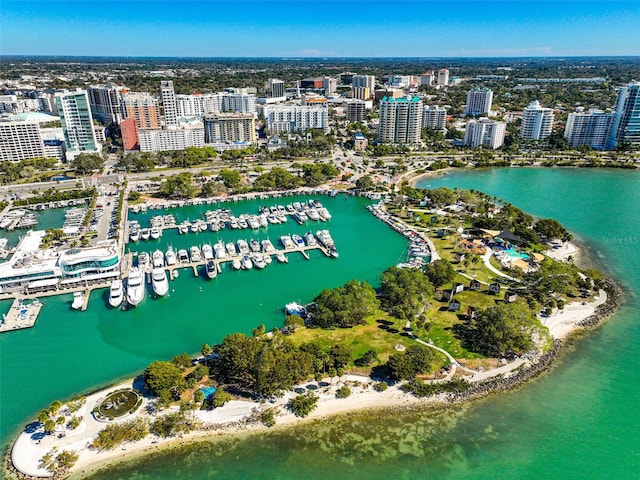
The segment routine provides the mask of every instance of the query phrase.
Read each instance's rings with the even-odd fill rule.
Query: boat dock
[[[43,304],[36,299],[35,299],[29,304],[24,303],[23,299],[15,298],[7,314],[3,314],[2,322],[0,325],[0,333],[21,329],[30,328],[34,326]]]

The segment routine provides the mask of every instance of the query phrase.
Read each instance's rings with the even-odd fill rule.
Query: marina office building
[[[9,261],[0,263],[0,292],[4,292],[22,289],[28,293],[33,293],[46,290],[54,290],[60,287],[70,287],[105,281],[116,278],[120,273],[120,259],[116,240],[108,240],[101,242],[96,247],[80,248],[73,248],[61,251],[51,248],[41,249],[40,245],[46,233],[45,231],[29,231],[16,248],[15,252]]]

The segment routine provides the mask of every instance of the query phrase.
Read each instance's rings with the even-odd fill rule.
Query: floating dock
[[[0,333],[21,329],[30,328],[34,326],[43,303],[35,299],[28,304],[24,303],[23,299],[15,298],[8,313],[4,314],[0,328]]]

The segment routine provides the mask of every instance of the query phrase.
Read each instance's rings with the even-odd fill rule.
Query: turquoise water
[[[52,209],[37,211],[32,211],[38,218],[38,223],[34,228],[41,230],[45,230],[49,228],[61,228],[63,223],[64,223],[66,208],[55,208],[57,209]],[[19,242],[22,237],[26,234],[27,230],[21,229],[16,229],[12,231],[0,230],[0,237],[8,239],[8,248],[15,247]]]
[[[429,185],[479,189],[502,197],[534,215],[557,218],[589,246],[585,257],[612,272],[624,288],[626,302],[612,320],[575,345],[559,361],[553,371],[517,390],[442,412],[416,412],[384,415],[365,413],[347,415],[335,421],[310,423],[286,430],[199,443],[129,462],[95,475],[95,479],[181,479],[228,478],[316,479],[427,478],[474,479],[635,478],[640,470],[640,318],[638,300],[640,292],[640,172],[596,170],[498,169],[455,174],[422,182]],[[282,320],[277,308],[292,300],[306,301],[324,287],[340,284],[353,277],[375,280],[380,271],[400,258],[406,242],[363,210],[363,200],[321,198],[335,216],[329,226],[342,256],[337,261],[325,258],[268,266],[264,271],[225,272],[209,283],[185,271],[172,285],[171,298],[155,300],[148,297],[139,308],[128,312],[107,310],[100,295],[92,296],[89,311],[82,313],[70,311],[71,295],[47,301],[36,328],[0,336],[0,416],[3,441],[49,402],[137,372],[152,360],[170,357],[183,351],[196,352],[205,341],[212,344],[228,331],[248,331],[257,324],[276,325]],[[194,245],[195,233],[174,240]],[[236,213],[252,211],[234,206]]]
[[[502,197],[536,216],[557,218],[590,247],[584,256],[611,271],[624,287],[626,302],[613,319],[568,350],[549,373],[519,389],[474,403],[438,412],[410,412],[385,415],[369,413],[350,414],[333,421],[315,422],[274,432],[208,441],[144,457],[96,474],[95,479],[184,479],[223,478],[318,479],[424,478],[475,479],[637,478],[640,470],[640,318],[638,302],[640,291],[640,172],[598,170],[500,169],[453,174],[442,178],[425,180],[422,185],[474,188]]]
[[[214,387],[206,387],[199,389],[203,392],[205,400],[208,400],[213,397],[214,392],[215,394],[216,388]]]
[[[341,196],[319,198],[334,216],[330,222],[314,224],[330,230],[340,252],[340,259],[329,259],[318,251],[310,252],[310,261],[297,254],[289,255],[289,264],[273,263],[263,270],[235,271],[228,269],[211,281],[193,275],[192,271],[184,269],[178,279],[171,282],[169,295],[159,299],[151,298],[149,288],[147,297],[137,308],[126,311],[106,308],[108,289],[93,292],[86,312],[71,311],[72,294],[43,298],[45,305],[34,328],[0,335],[0,438],[3,443],[42,408],[55,399],[63,399],[138,373],[152,361],[170,358],[182,352],[197,353],[204,342],[214,345],[227,334],[239,331],[248,333],[261,323],[269,328],[283,325],[283,305],[292,301],[307,303],[323,288],[338,286],[356,277],[378,285],[380,273],[403,258],[407,245],[405,239],[373,217],[365,208],[368,201]],[[172,235],[168,233],[156,242],[145,242],[137,245],[151,250],[171,244],[177,248],[216,239],[215,233]],[[261,237],[307,231],[290,220],[287,225],[262,230]],[[231,205],[238,213],[254,211],[265,201]],[[235,231],[219,235],[225,240],[240,235]],[[10,301],[0,302],[1,313],[8,311]],[[185,209],[184,214],[193,217],[195,210]]]
[[[529,255],[525,253],[520,252],[512,248],[505,250],[505,253],[509,256],[513,258],[520,258],[525,259],[529,258]]]

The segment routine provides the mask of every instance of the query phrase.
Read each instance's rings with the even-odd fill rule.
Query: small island
[[[600,272],[576,266],[577,249],[570,233],[554,219],[536,219],[511,204],[480,192],[448,189],[421,190],[404,183],[396,194],[368,207],[371,213],[408,239],[406,259],[382,272],[379,289],[355,278],[338,288],[321,290],[309,305],[287,311],[282,327],[268,331],[261,324],[250,333],[229,334],[218,345],[203,344],[200,355],[179,354],[169,361],[153,361],[140,377],[86,396],[51,404],[20,434],[11,452],[11,465],[21,476],[65,478],[126,454],[198,436],[263,428],[365,408],[439,405],[470,400],[520,384],[546,370],[570,335],[594,325],[611,314],[619,301],[618,288]]]

